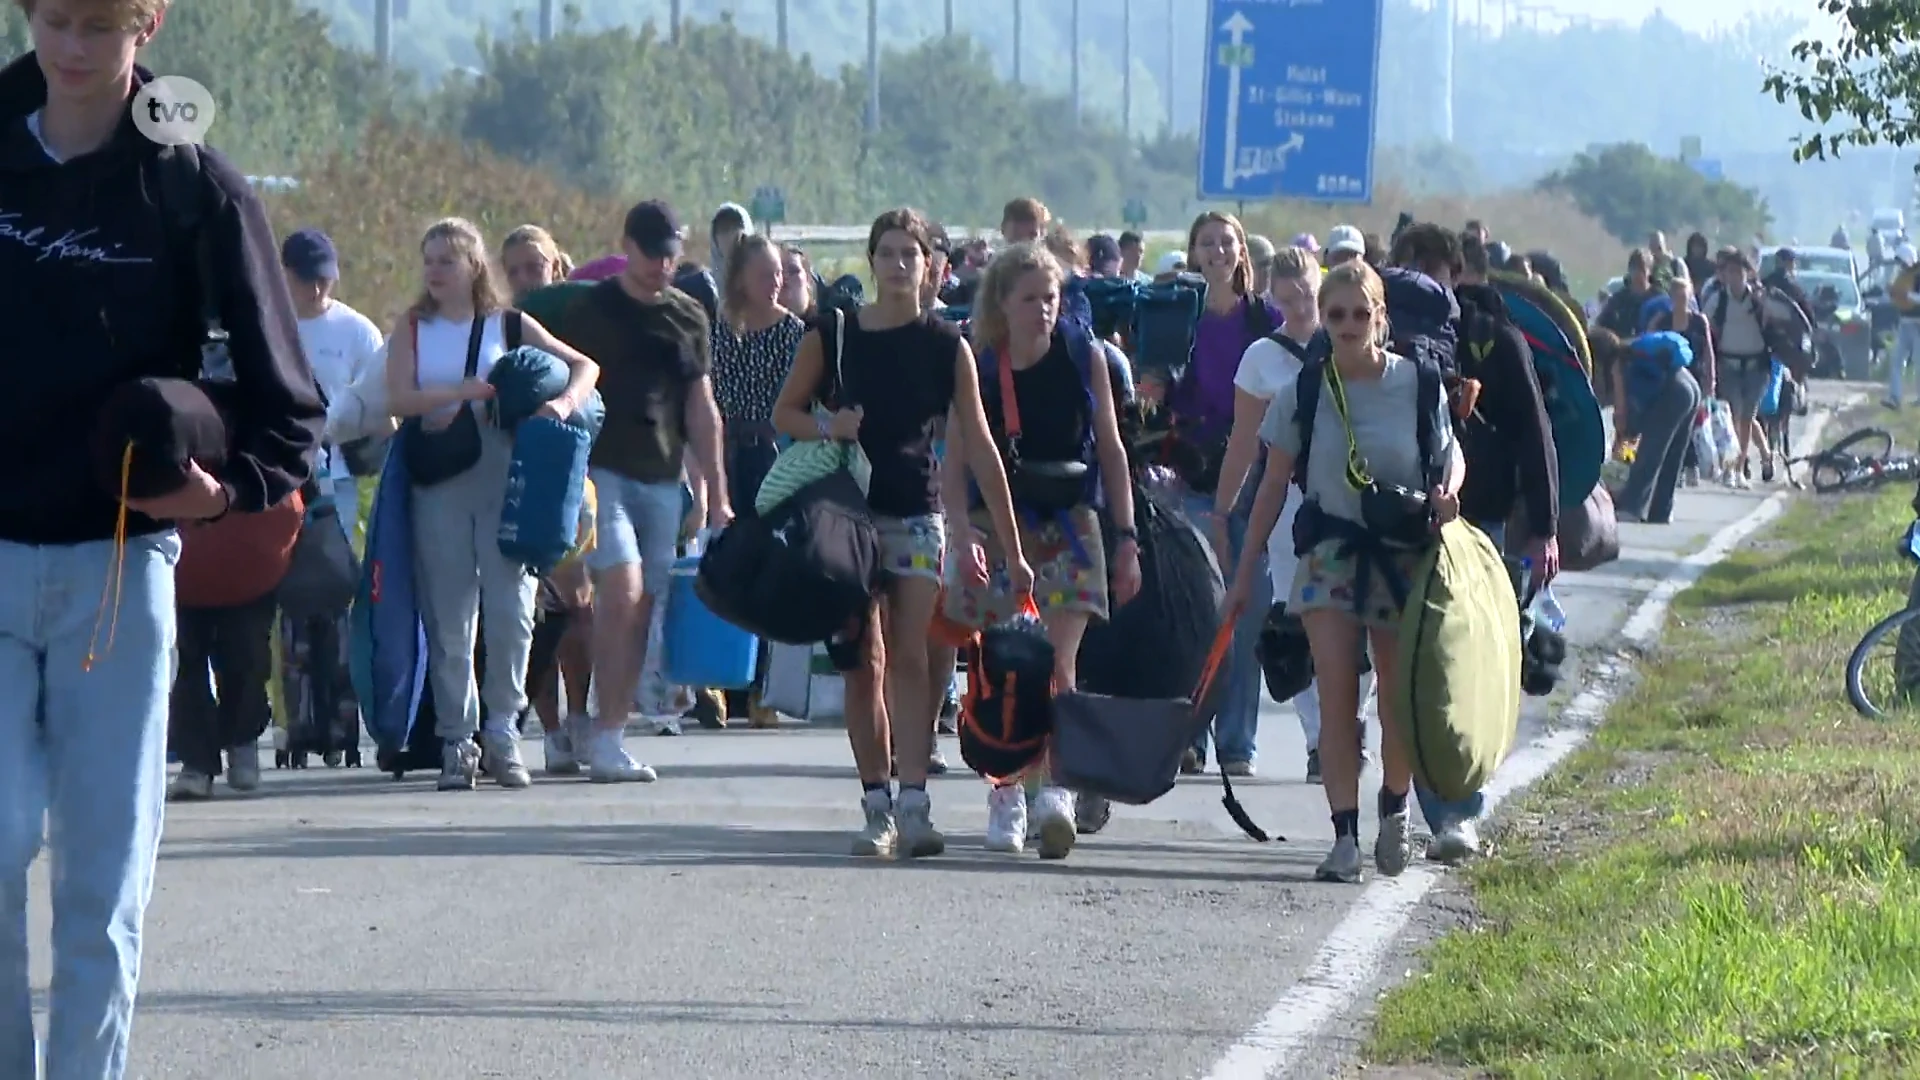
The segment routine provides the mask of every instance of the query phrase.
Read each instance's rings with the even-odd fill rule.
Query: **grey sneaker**
[[[1222,762],[1220,766],[1222,772],[1231,777],[1242,778],[1255,776],[1255,769],[1253,763],[1249,761],[1233,761],[1229,762]]]
[[[911,789],[902,790],[895,808],[897,827],[897,853],[908,858],[936,857],[945,851],[945,839],[931,821],[930,799],[925,789]]]
[[[1333,848],[1316,870],[1314,876],[1316,881],[1357,884],[1363,880],[1362,859],[1355,836],[1338,836]]]
[[[1436,833],[1426,850],[1426,856],[1428,860],[1449,865],[1457,865],[1477,855],[1480,849],[1480,840],[1475,822],[1471,819],[1465,819],[1448,825]]]
[[[1379,830],[1374,848],[1374,859],[1376,868],[1383,876],[1396,877],[1405,870],[1411,855],[1408,827],[1408,813],[1403,809],[1401,813],[1381,817],[1379,824]]]
[[[481,736],[484,743],[483,764],[487,775],[502,787],[510,789],[523,789],[530,786],[531,778],[520,754],[517,737],[510,732],[483,732]]]
[[[1321,784],[1323,780],[1320,754],[1318,748],[1308,749],[1307,756],[1305,782],[1311,784]]]
[[[663,717],[655,725],[653,735],[667,737],[678,736],[682,735],[682,729],[679,717]]]
[[[475,789],[481,754],[480,748],[471,739],[447,740],[443,746],[443,768],[436,784],[439,791],[471,790]]]
[[[231,790],[244,793],[258,790],[261,780],[258,743],[248,743],[229,748],[227,752],[227,764],[226,779]]]
[[[1111,801],[1104,797],[1089,791],[1075,791],[1074,796],[1074,817],[1077,832],[1081,835],[1092,835],[1098,833],[1110,820],[1112,809]]]
[[[204,801],[212,798],[214,780],[212,776],[192,769],[183,769],[169,785],[168,798],[173,801]]]
[[[551,776],[569,776],[578,775],[581,769],[580,761],[574,751],[575,744],[570,732],[564,726],[561,730],[546,732],[544,736],[544,771]]]
[[[862,805],[865,822],[863,829],[855,835],[852,844],[852,854],[861,857],[891,857],[894,853],[898,837],[891,794],[885,790],[874,790],[864,793]]]

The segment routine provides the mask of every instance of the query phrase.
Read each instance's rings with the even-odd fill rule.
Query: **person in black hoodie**
[[[175,638],[174,566],[181,550],[175,523],[266,511],[298,489],[311,475],[325,407],[298,338],[295,314],[263,208],[242,175],[214,151],[150,142],[135,125],[136,92],[152,78],[133,61],[161,25],[166,0],[21,0],[35,50],[0,69],[0,319],[6,327],[9,384],[0,406],[0,582],[0,779],[0,918],[25,925],[29,866],[46,838],[52,849],[53,971],[44,1076],[118,1079],[125,1073],[145,908],[152,893],[166,787],[166,741]],[[185,483],[162,497],[122,499],[99,478],[92,448],[108,397],[133,379],[200,376],[204,358],[232,402],[223,463],[182,465]],[[34,1077],[36,1046],[24,933],[1,940],[0,1077]],[[223,363],[207,322],[214,311],[225,335]],[[162,191],[196,195],[198,205],[181,208]],[[197,210],[197,227],[177,227]]]
[[[1542,587],[1558,572],[1557,515],[1559,503],[1557,460],[1550,424],[1529,346],[1511,320],[1499,292],[1488,284],[1489,260],[1485,247],[1435,225],[1417,224],[1402,232],[1392,256],[1397,265],[1425,274],[1452,294],[1460,309],[1455,329],[1454,375],[1479,382],[1478,402],[1472,413],[1457,425],[1468,470],[1460,493],[1461,515],[1488,534],[1495,544],[1527,560],[1536,583]],[[1452,804],[1417,786],[1416,795],[1434,838],[1428,849],[1429,858],[1451,862],[1467,858],[1479,849],[1476,822],[1485,807],[1480,793]],[[1509,538],[1506,526],[1518,505],[1528,535]]]

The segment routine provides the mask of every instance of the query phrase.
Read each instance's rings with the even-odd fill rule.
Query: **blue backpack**
[[[1670,331],[1643,334],[1630,344],[1630,359],[1625,372],[1625,387],[1630,407],[1636,410],[1646,407],[1660,392],[1674,373],[1689,366],[1694,359],[1690,344],[1681,334]]]
[[[514,429],[514,443],[497,540],[502,555],[526,568],[531,575],[543,577],[559,565],[577,544],[592,437],[583,426],[536,416],[523,421]]]
[[[1135,299],[1129,337],[1137,375],[1154,374],[1170,386],[1178,383],[1191,366],[1198,322],[1206,306],[1207,285],[1199,274],[1181,274],[1169,281],[1156,283],[1140,288]]]

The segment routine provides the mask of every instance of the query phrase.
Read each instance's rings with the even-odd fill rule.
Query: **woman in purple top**
[[[1244,228],[1233,215],[1209,211],[1196,218],[1189,232],[1187,263],[1207,280],[1207,304],[1196,328],[1192,363],[1167,399],[1184,437],[1198,444],[1207,466],[1187,478],[1186,511],[1209,537],[1219,535],[1214,522],[1215,485],[1234,417],[1236,375],[1247,347],[1278,329],[1282,315],[1266,297],[1251,294],[1254,277]],[[1233,775],[1252,774],[1261,680],[1254,649],[1271,600],[1254,597],[1243,613],[1229,657],[1220,674],[1223,697],[1214,725],[1221,768]],[[1234,550],[1216,552],[1223,567],[1233,565],[1245,534],[1252,493],[1259,484],[1255,474],[1243,486],[1226,531]],[[1208,736],[1203,730],[1182,766],[1190,774],[1205,771]]]

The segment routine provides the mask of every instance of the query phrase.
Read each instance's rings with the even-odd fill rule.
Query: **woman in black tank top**
[[[1076,659],[1089,620],[1109,614],[1109,576],[1096,508],[1103,490],[1118,534],[1111,581],[1114,604],[1130,602],[1141,584],[1128,458],[1121,440],[1106,358],[1087,327],[1061,319],[1064,269],[1046,247],[1020,243],[997,255],[981,279],[971,317],[995,459],[1008,463],[1024,553],[1035,569],[1032,597],[1055,650],[1055,686],[1077,686]],[[1003,550],[990,532],[991,516],[976,507],[965,522],[955,522],[945,615],[975,629],[1011,618],[1021,609],[1023,594],[1009,582]],[[1064,858],[1076,840],[1075,796],[1043,770],[1034,804],[1042,858]],[[1027,794],[1017,779],[997,785],[990,798],[987,847],[1017,853],[1026,843],[1028,807]],[[966,478],[975,436],[951,435],[943,478],[948,506],[974,502]],[[1010,452],[1017,432],[1018,457]]]
[[[1022,553],[1004,470],[991,447],[973,354],[956,329],[922,307],[922,288],[931,255],[930,228],[916,211],[901,209],[882,214],[870,228],[868,252],[877,294],[875,303],[859,309],[825,310],[803,340],[772,416],[777,429],[796,439],[857,441],[873,466],[868,503],[881,530],[885,585],[868,620],[857,668],[846,675],[848,732],[863,788],[864,827],[853,843],[855,855],[935,855],[944,851],[944,839],[931,822],[926,783],[939,698],[929,687],[928,641],[946,545],[943,506],[934,457],[935,433],[943,417],[949,438],[964,437],[997,535],[1010,553],[1010,575],[1020,590],[1031,592],[1033,577]],[[889,787],[890,756],[897,761],[901,789],[897,804]]]

